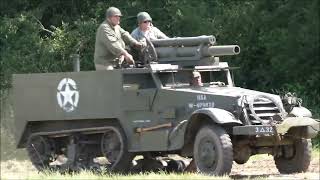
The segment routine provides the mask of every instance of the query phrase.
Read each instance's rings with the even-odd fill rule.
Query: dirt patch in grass
[[[234,162],[232,169],[232,171],[230,177],[234,178],[235,179],[242,179],[253,178],[255,179],[261,177],[261,178],[276,179],[319,179],[320,175],[320,171],[319,162],[320,160],[319,153],[313,153],[311,162],[307,172],[303,173],[289,174],[291,175],[280,174],[275,165],[273,158],[273,156],[263,155],[257,155],[250,158],[248,162],[242,165],[240,165]]]

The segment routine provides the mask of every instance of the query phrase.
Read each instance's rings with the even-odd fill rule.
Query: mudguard
[[[298,117],[310,117],[310,118],[312,117],[312,113],[309,111],[311,110],[309,110],[304,107],[300,106],[301,107],[293,107],[292,111],[288,114],[291,115]]]
[[[242,125],[242,122],[238,119],[235,118],[233,114],[225,110],[216,108],[202,108],[204,109],[199,109],[193,112],[191,115],[190,119],[194,118],[197,114],[204,114],[210,117],[215,123],[220,124],[235,123],[241,125]]]
[[[311,118],[307,117],[287,117],[289,118],[285,118],[281,124],[276,125],[277,131],[280,134],[285,134],[290,128],[295,127],[299,127],[308,126],[312,128],[314,130],[315,134],[316,135],[319,131],[320,127],[320,123],[317,121]]]

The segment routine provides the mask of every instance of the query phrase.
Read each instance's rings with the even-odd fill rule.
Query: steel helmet
[[[139,24],[145,21],[152,21],[152,19],[150,15],[146,12],[139,12],[137,15],[137,20]]]
[[[106,15],[107,17],[118,16],[122,16],[122,14],[120,10],[118,8],[114,7],[109,7],[106,11]]]

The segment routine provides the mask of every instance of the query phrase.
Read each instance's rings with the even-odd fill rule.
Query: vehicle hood
[[[281,102],[280,96],[274,94],[257,91],[243,88],[237,87],[202,87],[198,88],[183,88],[171,89],[175,91],[180,91],[194,93],[201,94],[214,95],[223,96],[236,97],[240,98],[241,97],[246,96],[249,98],[258,95],[264,95],[269,96],[278,101],[279,102]]]

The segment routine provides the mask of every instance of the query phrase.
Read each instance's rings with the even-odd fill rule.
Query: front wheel
[[[229,174],[231,171],[233,160],[233,150],[231,141],[230,137],[222,127],[216,126],[203,126],[198,132],[195,139],[194,146],[194,154],[193,156],[198,173],[199,172],[215,175],[220,175]]]
[[[312,147],[310,139],[299,139],[292,145],[281,146],[281,152],[282,150],[281,156],[277,157],[276,155],[274,158],[276,166],[280,173],[288,174],[291,173],[296,173],[308,171],[307,170],[310,164],[311,158],[311,151]]]

